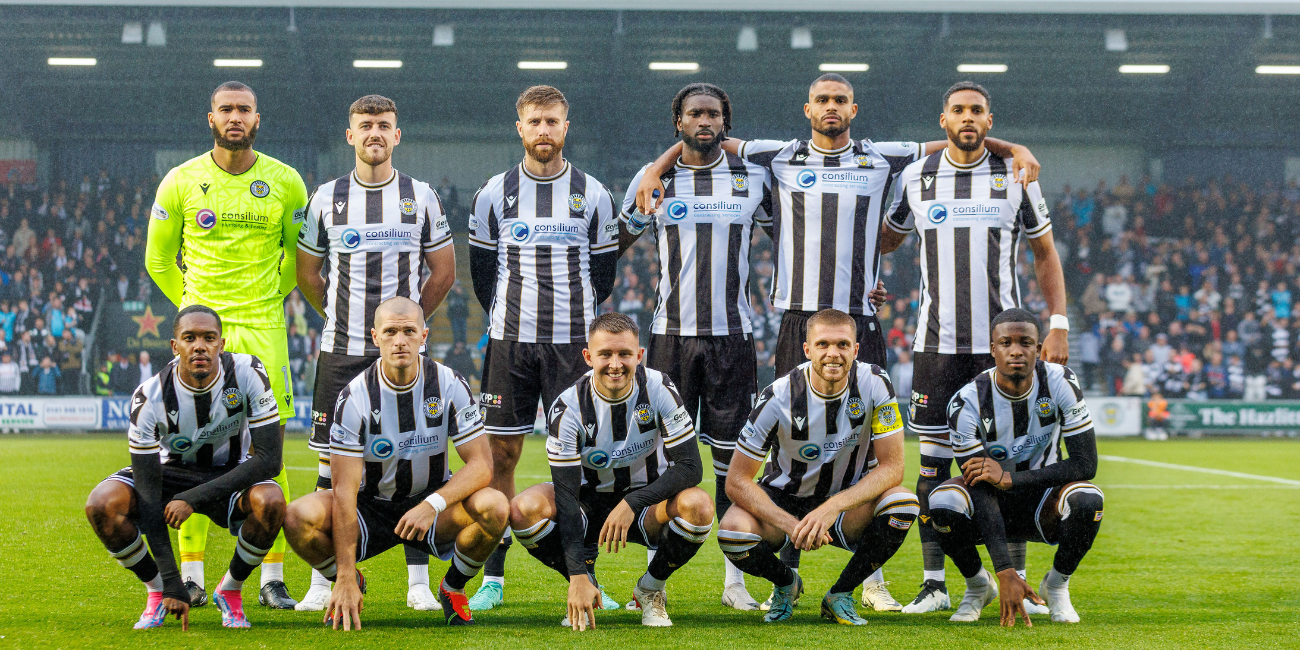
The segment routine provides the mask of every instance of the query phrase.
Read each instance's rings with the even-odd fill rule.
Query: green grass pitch
[[[556,625],[563,614],[565,583],[515,545],[508,563],[505,607],[477,614],[474,629],[447,629],[439,613],[417,613],[405,607],[406,576],[402,554],[396,550],[363,563],[370,583],[361,632],[336,633],[321,626],[320,614],[271,611],[256,605],[257,575],[251,577],[244,594],[252,630],[225,630],[214,605],[193,611],[188,634],[170,619],[163,629],[136,632],[130,629],[143,606],[142,586],[110,558],[88,528],[82,509],[87,493],[105,476],[129,463],[122,435],[5,435],[0,440],[0,649],[48,647],[147,648],[410,648],[414,647],[545,648],[682,648],[855,647],[942,648],[997,646],[1009,648],[1300,647],[1300,561],[1295,560],[1300,518],[1300,485],[1102,460],[1097,482],[1107,495],[1106,514],[1099,538],[1072,581],[1072,597],[1084,621],[1076,626],[1055,625],[1041,616],[1034,628],[999,629],[995,604],[975,625],[949,624],[946,612],[918,616],[862,611],[871,623],[862,629],[831,625],[818,618],[818,601],[849,557],[837,548],[804,554],[803,569],[808,591],[792,622],[767,626],[758,613],[732,611],[720,606],[721,555],[712,537],[698,556],[669,581],[671,629],[644,629],[635,613],[598,612],[598,629],[579,635]],[[1224,439],[1158,442],[1102,440],[1101,454],[1300,480],[1300,440]],[[598,574],[612,596],[624,603],[646,563],[643,549],[631,546],[626,552],[601,557]],[[885,570],[895,598],[907,602],[920,582],[919,540],[914,532]],[[295,495],[314,486],[314,459],[301,435],[291,435],[285,450]],[[541,438],[529,438],[519,471],[521,487],[548,477]],[[208,547],[207,585],[218,582],[232,551],[232,539],[214,527]],[[1050,565],[1052,548],[1030,544],[1030,583],[1035,586]],[[290,553],[285,569],[292,594],[303,594],[310,569]],[[947,581],[955,604],[964,585],[950,564]],[[917,455],[912,442],[905,485],[915,485]],[[771,586],[751,577],[749,591],[761,600]],[[446,564],[435,562],[430,574],[441,576]]]

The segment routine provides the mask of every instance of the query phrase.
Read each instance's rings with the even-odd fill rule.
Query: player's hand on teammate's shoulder
[[[188,630],[188,613],[190,606],[189,601],[173,598],[163,598],[162,605],[165,611],[170,615],[172,615],[181,622],[183,632]]]
[[[437,513],[432,505],[427,502],[423,501],[406,512],[399,521],[394,532],[401,538],[408,541],[417,540],[422,541],[437,519]]]
[[[362,591],[356,580],[344,579],[337,579],[327,604],[324,622],[335,630],[339,629],[341,623],[343,631],[361,630],[361,623],[359,612],[364,608]]]
[[[177,499],[169,502],[164,510],[164,521],[171,527],[178,530],[184,522],[193,514],[193,509],[187,502]]]
[[[979,482],[986,482],[1001,490],[1009,490],[1012,486],[1011,473],[1004,470],[998,461],[988,456],[976,456],[963,463],[962,468],[963,478],[968,486],[973,486]]]
[[[1035,182],[1038,178],[1041,166],[1028,148],[1022,145],[1016,145],[1013,149],[1013,177],[1026,186],[1030,183]]]
[[[876,309],[880,308],[888,298],[888,293],[884,286],[883,281],[878,280],[876,286],[869,294],[869,300]]]
[[[1000,624],[1005,627],[1014,627],[1017,615],[1021,617],[1027,627],[1032,627],[1032,623],[1025,608],[1024,603],[1026,599],[1043,606],[1046,602],[1028,585],[1024,578],[1021,578],[1014,568],[1009,568],[998,572],[999,592]]]
[[[595,623],[594,611],[601,607],[601,594],[599,589],[586,574],[578,576],[571,576],[567,602],[568,618],[571,628],[575,631],[583,631],[588,628],[595,629]]]
[[[635,514],[626,501],[620,501],[607,518],[602,527],[598,541],[598,546],[605,546],[607,552],[616,553],[627,545],[628,532],[635,520]]]

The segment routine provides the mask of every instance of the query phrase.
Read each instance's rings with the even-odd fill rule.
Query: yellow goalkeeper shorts
[[[225,341],[224,351],[255,355],[262,363],[267,372],[277,403],[281,425],[295,415],[293,403],[293,384],[290,371],[287,346],[287,329],[283,327],[277,328],[257,328],[223,323],[223,337]]]

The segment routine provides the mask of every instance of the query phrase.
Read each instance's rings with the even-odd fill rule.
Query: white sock
[[[1022,579],[1026,579],[1026,575],[1027,575],[1026,569],[1017,569],[1016,572],[1018,576]]]
[[[656,551],[655,549],[647,549],[647,565],[648,567],[655,557]]]
[[[1056,571],[1053,567],[1047,575],[1046,583],[1049,588],[1057,589],[1068,588],[1068,582],[1071,576],[1062,574]]]
[[[235,581],[227,571],[217,588],[218,591],[242,591],[243,581]]]
[[[407,565],[408,573],[408,589],[420,584],[429,586],[429,577],[428,564],[424,565]]]
[[[932,580],[942,583],[946,582],[945,572],[944,568],[936,571],[926,570],[923,571],[923,579],[927,581]]]
[[[163,592],[163,581],[161,577],[161,573],[160,573],[149,581],[144,583],[148,592],[152,593]]]
[[[265,562],[261,565],[260,586],[264,586],[270,582],[275,581],[284,582],[283,571],[283,563],[279,562],[273,563]]]
[[[666,581],[656,579],[647,572],[640,578],[639,585],[641,589],[648,591],[660,591],[664,589],[666,585]]]
[[[884,582],[883,571],[883,567],[878,569],[865,580],[864,579],[864,583],[877,582]]]
[[[968,589],[983,589],[987,587],[989,583],[987,571],[981,569],[975,576],[966,578],[966,584]]]
[[[725,577],[724,585],[729,586],[735,584],[744,585],[745,574],[728,559],[724,557]]]
[[[504,588],[504,576],[486,576],[485,574],[482,584],[485,585],[489,583],[495,583]]]
[[[327,590],[331,589],[331,583],[326,577],[317,570],[313,568],[311,571],[311,581],[310,583],[311,587],[315,587],[320,586],[326,588]]]
[[[181,563],[182,578],[183,582],[188,581],[194,581],[200,588],[204,587],[204,561],[189,561]]]

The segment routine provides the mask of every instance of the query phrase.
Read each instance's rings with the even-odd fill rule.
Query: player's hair
[[[598,316],[594,319],[588,333],[590,335],[598,331],[603,331],[612,334],[617,334],[629,331],[639,337],[639,327],[634,319],[624,314],[616,312],[609,312]]]
[[[990,328],[990,334],[999,325],[1005,323],[1025,323],[1033,326],[1037,335],[1041,336],[1042,329],[1040,320],[1030,311],[1022,308],[1011,308],[1000,312],[992,321]]]
[[[375,313],[375,321],[379,322],[379,316],[381,312],[386,315],[392,313],[413,314],[418,314],[417,318],[423,320],[424,312],[420,304],[410,298],[402,296],[395,296],[381,302],[377,307]]]
[[[672,115],[674,130],[674,138],[681,133],[677,126],[682,116],[684,101],[691,96],[700,95],[706,95],[716,98],[722,103],[723,129],[719,136],[725,136],[732,128],[731,118],[732,114],[730,102],[727,93],[715,85],[707,83],[693,83],[684,87],[677,93],[672,102]]]
[[[824,309],[813,314],[806,322],[806,331],[809,335],[815,326],[849,326],[853,332],[855,339],[857,332],[857,325],[855,320],[849,315],[842,311],[834,309]]]
[[[943,97],[943,107],[946,111],[950,97],[957,92],[966,91],[975,91],[984,97],[987,108],[991,108],[991,100],[988,91],[982,86],[972,81],[962,81],[954,84],[946,91]]]
[[[216,94],[226,91],[238,91],[247,92],[253,95],[255,105],[257,101],[257,95],[250,86],[238,81],[231,80],[221,84],[214,89],[210,97],[210,103],[215,101]]]
[[[370,94],[360,98],[351,104],[349,111],[349,116],[354,114],[377,115],[391,112],[396,116],[397,108],[394,101],[386,97],[375,94]]]
[[[815,79],[809,87],[810,89],[817,84],[826,81],[836,82],[846,85],[852,94],[853,92],[853,85],[843,76],[836,73],[825,73]]]
[[[516,104],[517,113],[521,113],[525,107],[536,105],[540,107],[545,107],[557,104],[561,105],[567,114],[570,105],[561,91],[549,85],[536,85],[528,88],[518,97]]]
[[[181,321],[185,316],[196,313],[206,314],[212,316],[217,322],[217,331],[222,332],[222,323],[219,314],[214,310],[206,305],[194,304],[181,309],[176,316],[173,323],[173,335],[179,334]]]

